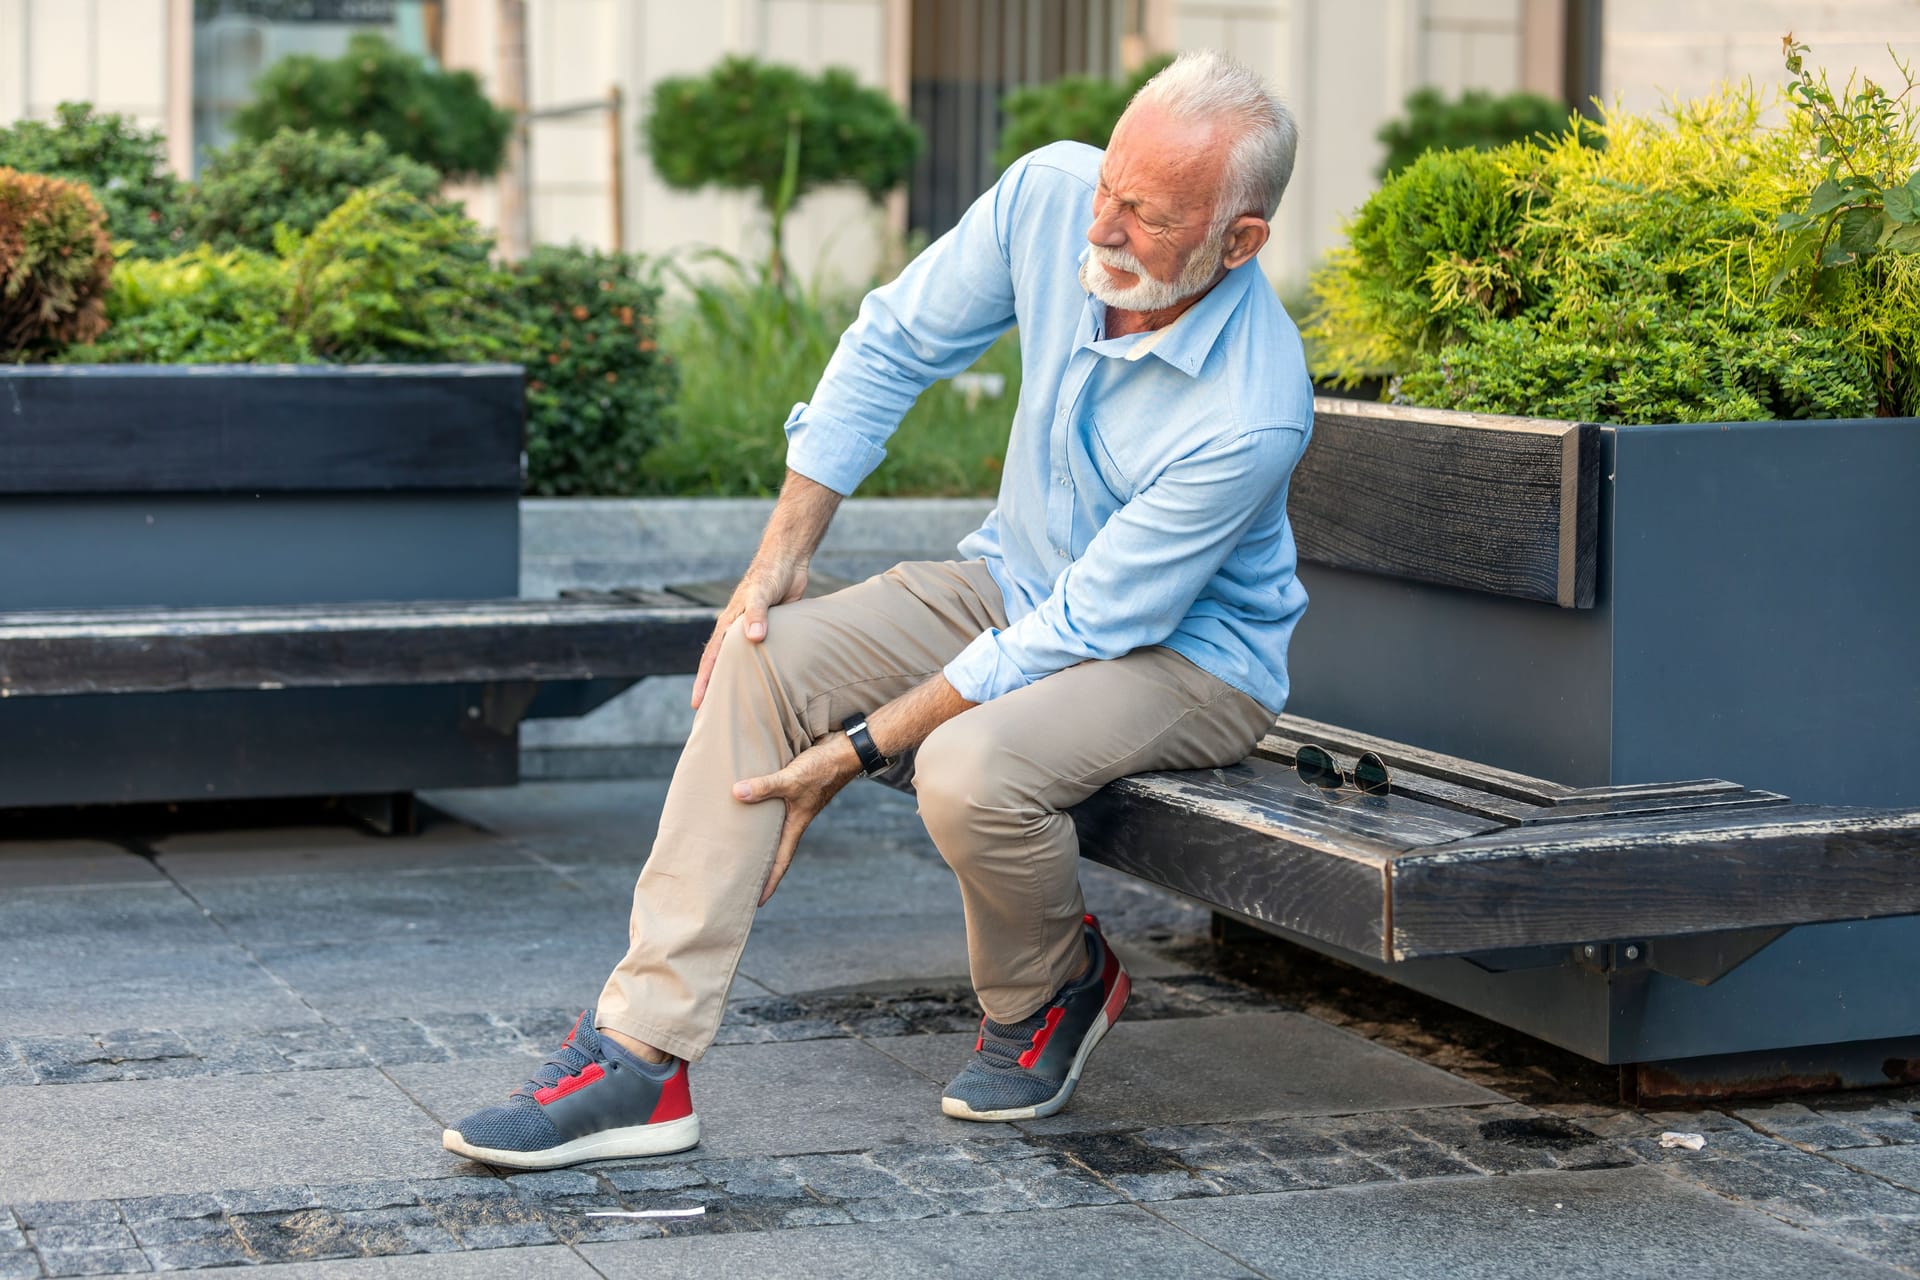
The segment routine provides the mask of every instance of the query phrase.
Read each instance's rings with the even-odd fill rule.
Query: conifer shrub
[[[0,167],[0,362],[41,356],[64,345],[96,336],[106,325],[104,301],[113,261],[105,215],[86,187],[80,183]]]
[[[394,151],[378,134],[349,135],[285,128],[261,143],[238,142],[213,154],[187,202],[186,225],[192,243],[205,243],[222,252],[241,247],[272,252],[275,226],[283,224],[301,235],[312,231],[356,190],[389,181],[399,190],[427,202],[436,198],[443,180],[435,169]]]
[[[455,179],[492,176],[501,167],[512,126],[512,114],[492,104],[472,72],[439,70],[374,33],[355,34],[346,53],[330,60],[298,53],[283,58],[268,69],[255,86],[257,98],[236,115],[233,126],[242,139],[260,144],[284,129],[315,130],[358,138],[369,132],[379,135],[390,148]]]

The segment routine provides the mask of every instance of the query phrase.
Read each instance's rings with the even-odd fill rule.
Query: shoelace
[[[546,1060],[538,1071],[509,1096],[531,1096],[540,1089],[556,1084],[563,1078],[578,1074],[598,1058],[590,1054],[573,1042],[562,1043],[558,1050]]]
[[[983,1020],[980,1047],[984,1066],[998,1070],[1020,1070],[1018,1058],[1031,1048],[1035,1034],[1045,1023],[1045,1006],[1039,1011],[1016,1024],[1001,1024],[989,1019]]]

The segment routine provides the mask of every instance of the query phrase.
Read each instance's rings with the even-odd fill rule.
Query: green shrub
[[[1799,102],[1779,128],[1762,128],[1763,104],[1750,88],[1730,88],[1650,118],[1611,111],[1565,135],[1478,152],[1429,152],[1382,186],[1350,224],[1349,237],[1314,280],[1315,310],[1307,326],[1319,374],[1348,386],[1368,375],[1396,378],[1390,393],[1403,401],[1489,412],[1554,415],[1621,423],[1920,413],[1920,254],[1902,247],[1908,209],[1888,193],[1920,164],[1912,96],[1830,95],[1829,120]],[[1846,164],[1875,177],[1876,201],[1854,184],[1854,213],[1821,194],[1819,173],[1843,149]],[[1874,245],[1849,238],[1848,226],[1872,215],[1879,224]],[[1841,252],[1798,250],[1795,239],[1811,229]]]
[[[840,183],[858,185],[876,202],[906,179],[919,153],[922,140],[917,129],[882,91],[860,85],[849,72],[832,68],[815,77],[790,67],[760,63],[750,58],[728,57],[704,76],[667,78],[656,84],[650,111],[640,127],[646,147],[661,180],[675,189],[696,190],[710,186],[755,192],[772,223],[774,273],[781,271],[784,217],[797,200],[818,187]]]
[[[354,35],[347,53],[333,60],[293,54],[272,65],[255,86],[257,98],[235,116],[234,127],[242,140],[265,142],[283,129],[312,130],[358,137],[370,132],[381,136],[389,147],[452,178],[490,176],[500,169],[512,126],[512,114],[491,104],[472,73],[435,70],[418,57],[397,49],[376,33]]]
[[[282,129],[262,143],[236,143],[212,155],[188,201],[186,222],[192,241],[223,250],[242,247],[271,252],[276,224],[284,224],[301,235],[310,232],[355,190],[390,180],[397,189],[425,201],[437,196],[442,180],[437,170],[392,150],[378,134],[368,133],[357,139],[341,134]]]
[[[290,276],[285,322],[318,358],[341,363],[479,361],[510,358],[524,347],[528,334],[495,304],[500,277],[487,261],[491,243],[480,229],[458,212],[439,209],[389,182],[354,193],[306,237],[282,236],[282,252]]]
[[[993,159],[1002,170],[1027,153],[1058,140],[1076,140],[1105,149],[1122,112],[1138,89],[1173,60],[1170,55],[1149,60],[1122,82],[1096,77],[1065,77],[1044,85],[1013,90],[1001,99],[1003,126]]]
[[[659,348],[656,334],[660,289],[645,277],[638,258],[577,247],[539,247],[511,269],[500,302],[532,335],[532,345],[517,354],[527,370],[527,493],[544,496],[625,495],[643,490],[642,456],[664,436],[666,411],[676,388],[676,370]]]
[[[163,257],[184,247],[181,186],[166,168],[164,139],[159,133],[140,129],[128,116],[95,113],[89,103],[60,103],[54,123],[26,119],[0,130],[0,166],[65,178],[87,184],[105,212],[111,238],[130,243],[132,256]]]
[[[242,248],[223,254],[204,246],[168,261],[125,265],[114,277],[113,327],[96,343],[63,354],[73,361],[199,363],[297,361],[422,363],[511,359],[528,345],[531,332],[497,303],[502,277],[486,261],[491,242],[458,212],[439,209],[389,183],[356,191],[307,236],[283,229],[273,256]]]
[[[89,339],[105,328],[104,298],[113,262],[103,211],[84,184],[0,167],[0,362],[40,356],[65,344]]]
[[[646,455],[643,468],[644,493],[760,497],[775,493],[785,474],[786,441],[780,428],[795,403],[810,399],[842,332],[858,312],[859,294],[797,289],[771,282],[765,274],[713,253],[714,275],[685,279],[688,298],[672,310],[661,344],[676,356],[681,388],[670,415],[670,435]],[[921,396],[889,442],[887,460],[861,487],[862,496],[990,495],[996,491],[1021,377],[1017,338],[1010,333],[984,355],[974,369],[1003,377],[1005,390],[999,398],[976,398],[947,383],[934,386]]]
[[[283,320],[287,290],[285,264],[272,255],[242,248],[221,253],[203,245],[171,259],[123,261],[114,271],[108,310],[111,328],[97,343],[68,350],[61,358],[78,363],[293,363],[313,361],[313,354]]]
[[[1375,136],[1388,149],[1376,176],[1388,179],[1428,151],[1467,149],[1490,150],[1512,142],[1567,133],[1572,115],[1565,103],[1526,91],[1495,97],[1482,90],[1466,90],[1458,100],[1448,101],[1434,87],[1422,87],[1407,98],[1403,115],[1382,126]]]

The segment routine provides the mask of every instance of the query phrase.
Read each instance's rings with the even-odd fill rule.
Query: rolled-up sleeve
[[[893,281],[867,294],[856,320],[843,335],[810,401],[795,405],[786,423],[788,467],[844,495],[850,494],[885,458],[885,443],[917,397],[933,383],[966,370],[1016,320],[1010,249],[1027,162],[1021,161],[975,201],[956,226],[926,249]]]
[[[976,637],[943,671],[948,680],[968,701],[986,702],[1085,660],[1114,658],[1167,640],[1259,517],[1285,487],[1305,444],[1304,429],[1290,425],[1251,430],[1224,444],[1201,450],[1172,464],[1116,512],[1090,542],[1084,554],[1061,573],[1050,595],[1032,611],[1004,629],[991,629]]]

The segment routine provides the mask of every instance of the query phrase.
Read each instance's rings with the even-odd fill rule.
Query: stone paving
[[[535,1067],[593,993],[624,938],[625,899],[658,809],[660,782],[544,784],[432,798],[446,816],[418,838],[384,841],[343,823],[209,829],[203,815],[105,839],[0,840],[0,1279],[265,1266],[294,1280],[359,1277],[815,1275],[1545,1276],[1920,1276],[1920,1092],[1905,1089],[1668,1114],[1614,1106],[1578,1061],[1273,944],[1228,953],[1205,943],[1205,913],[1092,866],[1087,893],[1137,977],[1134,999],[1066,1114],[1014,1127],[970,1126],[938,1115],[938,1090],[969,1050],[974,1023],[957,893],[902,796],[855,787],[819,823],[750,942],[720,1038],[693,1078],[706,1138],[692,1153],[507,1177],[440,1150],[443,1124],[502,1095]],[[1702,1152],[1662,1148],[1657,1135],[1673,1128],[1705,1135]],[[592,1216],[663,1208],[705,1211],[672,1220]]]

